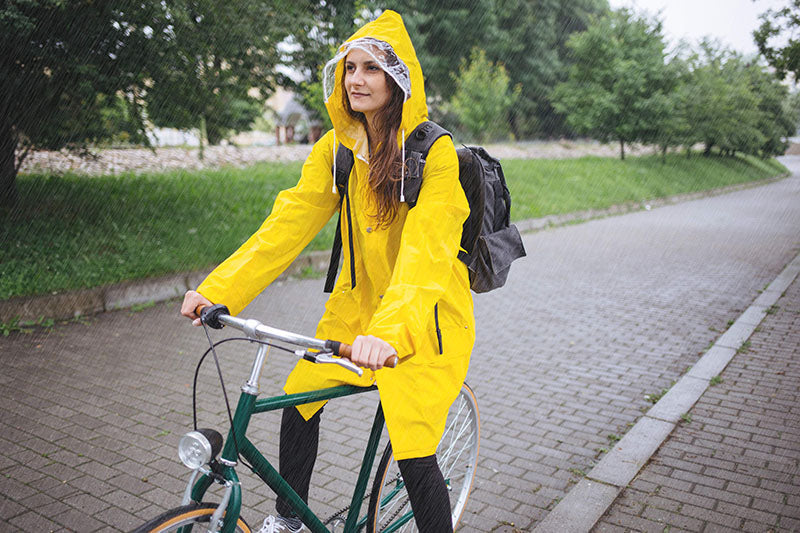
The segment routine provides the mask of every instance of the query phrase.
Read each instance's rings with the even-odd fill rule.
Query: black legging
[[[451,518],[449,497],[444,478],[438,466],[435,455],[398,461],[399,468],[408,492],[417,527],[421,533],[449,533],[453,531]],[[279,472],[303,500],[307,503],[311,476],[318,451],[320,410],[306,422],[295,407],[284,409],[281,424],[279,455]],[[279,497],[275,508],[280,515],[288,517],[295,515],[288,504]]]

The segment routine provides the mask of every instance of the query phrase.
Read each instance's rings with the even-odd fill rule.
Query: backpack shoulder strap
[[[349,178],[354,162],[353,151],[339,143],[336,151],[335,160],[332,170],[335,185],[340,195],[341,202],[347,203],[346,215],[349,215],[349,199],[347,198],[347,193]],[[341,223],[341,212],[340,214],[335,232],[333,245],[331,251],[331,257],[325,283],[324,292],[331,293],[335,284],[340,261],[342,248]],[[351,258],[351,281],[353,286],[355,286],[353,259],[353,251],[352,234],[348,233]],[[350,227],[348,218],[348,232]]]
[[[341,197],[343,198],[346,192],[350,174],[354,164],[354,156],[352,151],[340,143],[337,148],[335,158],[335,162],[333,168],[335,172],[334,178],[336,187]]]
[[[451,133],[432,121],[425,121],[417,126],[411,133],[405,141],[406,154],[405,163],[407,171],[405,183],[406,197],[406,202],[412,209],[416,204],[417,198],[420,188],[426,158],[430,149],[437,139],[445,135],[452,137]]]
[[[433,121],[425,121],[418,125],[409,136],[406,140],[406,151],[423,153],[423,158],[426,157],[429,150],[436,140],[445,135],[452,136],[450,132]]]

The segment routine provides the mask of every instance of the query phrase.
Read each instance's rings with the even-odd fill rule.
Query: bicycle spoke
[[[466,449],[468,449],[471,445],[470,441],[464,444],[454,460],[452,465],[448,471],[448,477],[451,472],[453,467],[454,467],[458,460]]]
[[[479,425],[477,409],[471,392],[466,385],[451,407],[436,454],[439,466],[450,494],[452,518],[455,523],[460,519],[467,501],[475,474],[475,464],[478,453]],[[391,532],[418,532],[407,494],[397,482],[401,477],[397,470],[397,463],[392,461],[382,470],[384,478],[383,483],[378,483],[380,496],[374,503],[376,507],[375,525],[376,531]]]
[[[454,435],[454,429],[458,424],[459,419],[465,405],[463,402],[461,402],[457,413],[447,425],[446,435],[443,436],[441,443],[445,443],[445,439],[449,437],[449,441],[447,445],[447,450],[451,449],[456,438],[458,437]]]
[[[452,422],[456,421],[460,418],[461,414],[466,406],[467,405],[462,398],[459,397],[458,402],[459,400],[459,406],[457,411],[452,418]],[[451,428],[455,425],[451,423],[452,424],[447,424],[445,433],[442,437],[442,440],[439,442],[444,442],[451,432]],[[450,442],[452,445],[452,438]]]
[[[459,429],[458,433],[453,440],[447,450],[445,455],[440,464],[448,464],[450,455],[452,454],[452,449],[454,442],[461,438],[465,431],[469,430],[470,424],[470,419],[467,417],[461,425]],[[474,432],[471,433],[469,439],[466,439],[467,445],[471,445]]]

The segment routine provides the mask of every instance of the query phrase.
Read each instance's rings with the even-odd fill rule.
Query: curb
[[[17,297],[0,302],[0,323],[19,322],[35,322],[43,318],[62,320],[87,315],[161,302],[176,298],[181,298],[187,290],[197,287],[212,269],[203,270],[123,282],[100,287],[32,297]],[[325,272],[330,256],[330,251],[312,251],[297,258],[275,281],[306,276],[308,272]]]
[[[643,416],[634,425],[603,458],[546,516],[533,531],[540,533],[584,533],[590,531],[666,439],[681,420],[681,416],[689,411],[710,385],[710,379],[720,374],[768,313],[769,308],[776,303],[783,293],[800,274],[800,254],[798,254],[678,382]]]
[[[33,323],[44,318],[59,320],[161,302],[180,297],[188,290],[194,288],[207,276],[211,269],[166,275],[160,277],[129,281],[99,287],[31,297],[16,297],[0,302],[0,324],[15,321]],[[570,224],[688,201],[766,185],[790,177],[790,172],[772,178],[693,193],[684,194],[641,202],[633,202],[612,206],[608,208],[553,215],[519,221],[514,223],[522,234]],[[326,272],[330,255],[330,251],[313,251],[299,256],[276,280],[282,280]]]

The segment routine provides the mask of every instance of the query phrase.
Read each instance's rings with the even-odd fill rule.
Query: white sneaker
[[[277,533],[281,532],[292,533],[296,533],[304,531],[308,531],[299,519],[295,518],[289,518],[289,519],[279,516],[268,515],[265,519],[261,528],[257,533]]]

